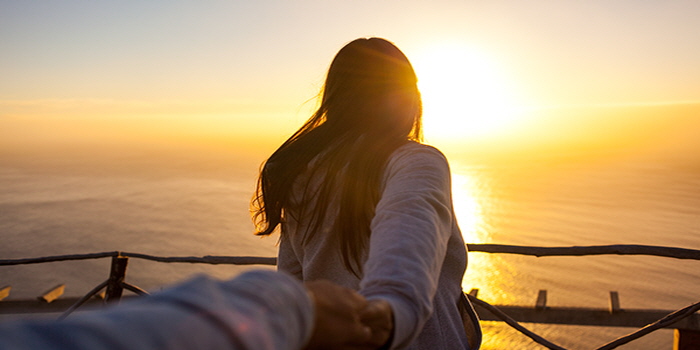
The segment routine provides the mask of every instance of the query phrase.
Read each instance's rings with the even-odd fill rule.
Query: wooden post
[[[122,283],[124,281],[128,262],[128,257],[123,257],[120,255],[116,255],[112,259],[110,274],[106,290],[106,294],[105,299],[106,302],[117,303],[120,299],[122,295],[123,290]]]
[[[103,300],[106,298],[106,290],[103,290],[99,293],[95,294],[95,298]]]
[[[47,303],[50,303],[59,298],[64,293],[65,289],[65,284],[61,284],[52,288],[44,293],[40,296],[37,298]]]
[[[10,295],[11,288],[12,287],[8,285],[1,288],[0,289],[0,300],[2,300],[6,298]]]
[[[683,329],[674,329],[674,343],[673,350],[693,350],[700,349],[700,331]]]
[[[547,296],[547,291],[545,290],[539,290],[537,299],[535,307],[536,310],[543,310],[546,308]]]
[[[621,311],[619,297],[619,295],[617,291],[610,291],[610,310],[609,308],[610,313],[616,313]]]

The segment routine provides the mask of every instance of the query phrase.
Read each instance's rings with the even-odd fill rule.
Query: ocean
[[[0,162],[0,258],[8,259],[121,250],[163,256],[243,255],[275,256],[278,237],[253,237],[248,206],[261,156],[144,153],[100,158],[74,156],[57,152],[49,155],[6,157]],[[700,163],[684,158],[620,155],[611,157],[476,163],[467,158],[452,157],[454,202],[466,242],[543,246],[642,244],[700,249]],[[678,309],[700,300],[700,262],[641,256],[537,257],[472,252],[463,284],[465,291],[478,287],[479,297],[494,304],[534,305],[539,289],[548,290],[548,306],[607,307],[609,291],[618,291],[622,308]],[[109,259],[32,265],[0,267],[0,286],[12,285],[11,298],[33,298],[57,284],[66,283],[66,295],[81,296],[108,277]],[[227,279],[250,267],[191,264],[166,264],[130,259],[126,281],[152,292],[199,272]],[[542,336],[569,349],[592,349],[634,329],[524,324]],[[501,323],[484,321],[484,349],[544,349]],[[671,331],[663,329],[619,349],[671,349],[673,336]]]

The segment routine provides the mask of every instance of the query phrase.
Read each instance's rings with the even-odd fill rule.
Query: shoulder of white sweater
[[[410,141],[394,151],[390,158],[388,165],[389,168],[411,164],[415,165],[418,163],[426,163],[426,162],[447,165],[447,160],[443,153],[435,147],[428,145],[412,141]]]

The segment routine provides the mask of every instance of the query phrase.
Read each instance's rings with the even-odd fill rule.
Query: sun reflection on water
[[[452,173],[453,189],[453,203],[458,221],[465,243],[487,243],[492,242],[492,234],[489,228],[489,208],[497,207],[497,199],[492,196],[492,190],[485,175],[476,169],[462,168]],[[507,291],[512,289],[518,271],[510,264],[499,256],[491,254],[472,251],[469,255],[468,266],[462,284],[463,290],[468,291],[474,288],[479,288],[479,297],[487,301],[500,304],[513,302],[514,298]]]
[[[467,174],[452,174],[453,198],[453,203],[458,222],[465,242],[474,243],[481,242],[479,235],[479,228],[484,226],[482,206],[479,199],[484,199],[477,194],[476,178]]]

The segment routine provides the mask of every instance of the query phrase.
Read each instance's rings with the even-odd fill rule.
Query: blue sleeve
[[[313,325],[313,306],[302,284],[286,274],[260,270],[245,273],[230,281],[217,281],[205,276],[201,276],[157,294],[128,301],[106,310],[75,313],[62,321],[42,320],[9,321],[0,324],[0,349],[40,349],[53,350],[76,349],[109,349],[113,350],[168,349],[182,350],[195,349],[258,349],[281,350],[300,349],[309,339]]]

